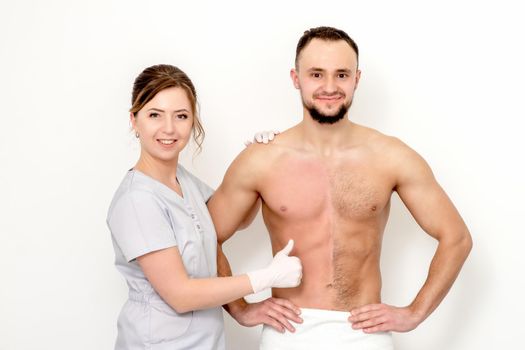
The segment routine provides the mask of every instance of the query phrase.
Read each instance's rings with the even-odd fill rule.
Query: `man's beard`
[[[347,105],[343,103],[335,115],[327,115],[320,112],[314,105],[308,106],[303,100],[303,105],[308,111],[311,117],[319,123],[322,124],[333,124],[344,118],[350,107],[352,101]]]

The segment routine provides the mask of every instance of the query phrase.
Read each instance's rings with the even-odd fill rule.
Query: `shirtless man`
[[[436,308],[451,287],[471,249],[472,243],[468,229],[451,201],[437,182],[424,159],[401,141],[350,121],[347,116],[360,76],[357,44],[344,32],[334,28],[320,27],[306,31],[297,46],[295,68],[290,71],[293,84],[300,91],[303,104],[303,121],[281,134],[269,145],[254,144],[245,149],[233,162],[209,204],[220,244],[229,238],[258,199],[262,197],[262,214],[269,232],[274,253],[283,248],[290,238],[295,240],[294,254],[303,262],[303,283],[297,288],[272,290],[273,297],[289,300],[300,308],[304,322],[295,324],[295,332],[280,333],[265,325],[260,349],[370,349],[393,349],[390,331],[405,332],[414,329]],[[381,303],[380,253],[384,229],[389,215],[391,195],[395,190],[422,229],[439,242],[426,281],[409,306],[397,307]],[[230,305],[231,315],[244,325],[247,306]],[[223,259],[219,267],[221,273],[227,273],[228,266]]]

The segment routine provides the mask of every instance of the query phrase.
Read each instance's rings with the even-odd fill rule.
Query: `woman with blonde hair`
[[[300,283],[302,268],[299,259],[288,255],[294,246],[292,241],[276,255],[270,265],[263,269],[232,277],[217,277],[216,261],[217,247],[216,234],[206,203],[213,194],[213,190],[185,169],[178,162],[180,152],[185,148],[192,134],[198,146],[201,146],[204,132],[197,113],[197,99],[194,85],[184,72],[172,65],[157,65],[145,69],[134,81],[130,119],[135,135],[140,141],[141,153],[136,165],[127,172],[113,199],[108,212],[107,221],[112,237],[116,257],[115,266],[124,276],[129,288],[129,297],[118,318],[118,334],[115,349],[225,349],[221,305],[255,292],[272,287],[295,287]],[[247,220],[253,219],[255,212]]]

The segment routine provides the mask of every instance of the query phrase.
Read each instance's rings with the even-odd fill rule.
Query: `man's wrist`
[[[425,320],[428,316],[427,312],[420,306],[419,307],[416,303],[412,303],[407,307],[410,312],[412,316],[412,319],[415,324],[415,326],[417,326]]]
[[[226,311],[235,319],[237,320],[237,317],[245,310],[248,305],[248,304],[244,298],[240,298],[223,306]]]

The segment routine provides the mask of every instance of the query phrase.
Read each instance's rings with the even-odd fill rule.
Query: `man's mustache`
[[[330,93],[323,92],[315,94],[314,93],[314,97],[346,97],[346,95],[342,92],[336,92]]]

